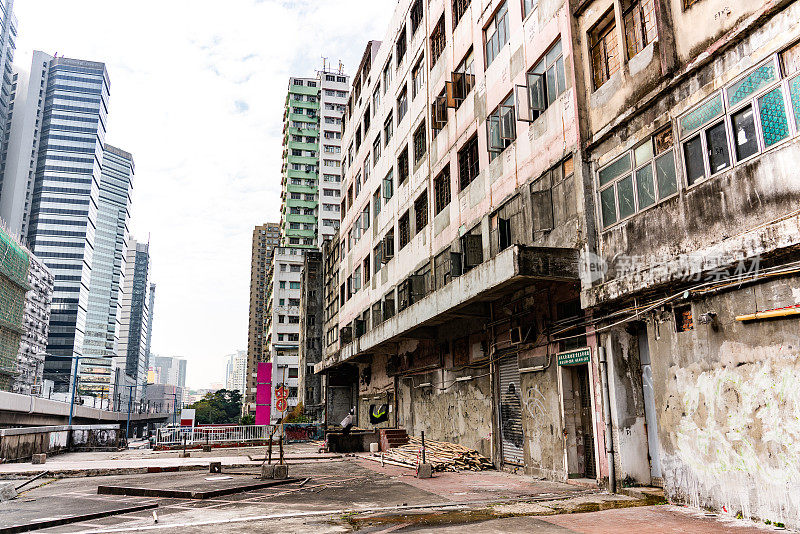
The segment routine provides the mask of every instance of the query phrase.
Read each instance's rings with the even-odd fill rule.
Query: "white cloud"
[[[190,386],[203,386],[223,379],[225,355],[246,347],[251,233],[254,225],[279,220],[282,113],[289,75],[311,76],[321,66],[323,55],[334,65],[343,60],[347,74],[353,72],[369,39],[382,39],[396,2],[392,0],[208,1],[171,0],[138,2],[21,0],[14,7],[20,24],[16,62],[28,69],[32,50],[38,49],[68,57],[106,62],[112,84],[107,142],[134,153],[136,167],[131,227],[134,237],[143,241],[150,235],[154,282],[158,283],[153,340],[155,354],[187,356]]]

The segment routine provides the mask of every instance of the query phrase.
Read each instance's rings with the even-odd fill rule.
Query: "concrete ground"
[[[43,532],[141,532],[190,533],[315,532],[419,532],[437,530],[445,532],[480,532],[601,533],[610,532],[665,533],[683,532],[740,534],[765,531],[767,527],[669,506],[646,506],[660,500],[656,497],[613,495],[593,489],[493,471],[450,473],[437,473],[433,479],[416,479],[410,469],[381,464],[358,457],[333,455],[320,459],[314,444],[300,444],[287,449],[287,458],[293,458],[288,474],[299,481],[284,485],[256,489],[205,500],[107,495],[98,495],[98,486],[130,486],[163,489],[201,488],[210,490],[254,483],[261,463],[248,457],[263,458],[263,449],[244,448],[193,454],[193,471],[137,473],[129,470],[146,465],[149,469],[176,466],[177,452],[125,451],[118,453],[84,453],[51,458],[43,467],[20,464],[0,465],[0,479],[27,476],[31,468],[45,467],[55,469],[69,467],[69,478],[42,478],[23,489],[18,499],[0,504],[0,532],[7,528],[82,514],[97,514],[89,520],[46,528]],[[221,475],[207,473],[208,461],[230,460]],[[114,473],[122,463],[129,472],[98,476],[77,476],[76,470],[83,466],[85,474]],[[156,509],[144,509],[127,513],[115,513],[126,507],[156,505]]]

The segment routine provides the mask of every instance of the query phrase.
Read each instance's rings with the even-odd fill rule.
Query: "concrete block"
[[[202,448],[203,452],[211,452],[212,448],[211,445],[203,445]]]
[[[380,451],[380,447],[379,443],[370,443],[369,446],[370,453],[376,453]]]
[[[40,454],[34,454],[32,457],[32,464],[44,464],[46,461],[46,457],[47,457],[46,453],[42,453]]]
[[[217,461],[213,462],[210,462],[209,467],[209,473],[222,473],[222,466],[221,462]]]
[[[4,483],[0,485],[0,502],[11,500],[17,497],[17,493],[15,483]]]
[[[284,479],[288,478],[288,465],[284,464],[271,464],[269,465],[263,465],[261,471],[261,479]]]
[[[182,451],[179,454],[179,458],[187,458],[191,456],[191,453],[187,451],[186,452]]]
[[[433,472],[432,468],[432,464],[425,463],[423,464],[419,464],[417,471],[417,478],[424,479],[428,478],[432,478],[432,474]]]

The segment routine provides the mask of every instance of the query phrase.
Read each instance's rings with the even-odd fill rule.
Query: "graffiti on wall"
[[[548,413],[547,412],[544,395],[540,391],[538,386],[531,386],[527,388],[524,399],[525,408],[529,415],[534,418],[544,416]]]

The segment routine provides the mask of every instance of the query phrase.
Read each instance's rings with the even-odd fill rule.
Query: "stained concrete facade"
[[[299,401],[303,404],[306,416],[315,423],[323,420],[324,405],[322,392],[321,377],[313,372],[314,366],[322,360],[323,304],[323,276],[322,269],[323,253],[316,251],[307,251],[304,255],[301,280],[300,322],[299,349],[299,380],[298,393]]]
[[[581,123],[596,206],[595,222],[598,237],[591,261],[596,268],[584,281],[581,303],[590,310],[609,361],[610,407],[617,480],[662,485],[671,499],[798,527],[800,523],[800,454],[797,397],[800,287],[796,271],[800,230],[797,207],[800,194],[796,173],[800,136],[799,3],[790,1],[742,2],[664,0],[640,3],[654,6],[656,38],[638,50],[627,43],[627,19],[619,1],[576,2],[573,11],[582,48],[578,70],[584,72]],[[594,31],[612,18],[611,29],[620,51],[619,68],[600,85],[594,83],[590,50]],[[775,317],[747,316],[762,311]]]
[[[400,1],[384,40],[369,42],[354,81],[345,121],[341,228],[335,261],[325,263],[325,347],[323,361],[315,366],[326,386],[327,423],[336,424],[348,404],[356,408],[359,427],[398,426],[413,434],[460,443],[483,452],[500,467],[552,479],[617,487],[623,484],[663,485],[670,499],[800,526],[800,475],[797,318],[800,312],[798,183],[792,172],[800,165],[800,3],[786,0],[731,5],[718,0],[596,0],[540,2],[527,13],[528,2],[451,2]],[[389,420],[376,425],[369,420],[372,405],[390,406]]]

